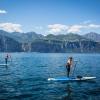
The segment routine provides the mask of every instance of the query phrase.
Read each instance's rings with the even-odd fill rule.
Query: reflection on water
[[[98,100],[98,98],[100,98],[100,73],[100,55],[98,54],[71,54],[74,58],[75,59],[80,59],[82,63],[78,63],[75,69],[75,75],[90,76],[95,76],[98,78],[94,81],[80,82],[59,82],[47,81],[47,79],[51,77],[55,77],[66,76],[66,70],[65,66],[66,58],[70,56],[70,54],[59,53],[53,53],[49,54],[43,53],[11,53],[12,57],[12,61],[11,63],[9,62],[10,65],[8,66],[0,66],[0,100],[45,100]],[[3,53],[1,54],[0,55],[0,59],[1,59],[0,63],[3,63],[2,57]]]
[[[68,83],[66,89],[66,95],[63,97],[62,95],[63,98],[61,99],[68,100],[72,100],[72,93],[73,91],[70,83]]]

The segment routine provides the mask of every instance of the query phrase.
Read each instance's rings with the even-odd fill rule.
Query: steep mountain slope
[[[22,44],[13,39],[6,36],[4,36],[0,35],[0,52],[21,52],[22,50],[21,45]]]
[[[49,40],[53,40],[66,41],[77,41],[90,40],[86,38],[77,34],[69,33],[70,34],[62,35],[54,35],[50,34],[45,37],[45,39]]]
[[[10,33],[2,30],[0,30],[0,35],[2,36],[6,36],[15,40],[21,43],[33,42],[34,40],[43,38],[44,36],[40,34],[37,34],[34,32],[21,33],[17,32]]]
[[[92,32],[85,34],[84,37],[90,39],[94,41],[100,42],[100,34],[93,32]]]

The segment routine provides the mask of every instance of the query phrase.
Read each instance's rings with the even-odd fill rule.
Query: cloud
[[[58,24],[54,24],[52,25],[48,25],[48,27],[49,31],[47,32],[54,33],[58,33],[66,31],[68,28],[68,26],[66,25]]]
[[[1,10],[0,8],[0,14],[6,14],[8,12],[5,10]]]
[[[67,31],[68,33],[72,33],[70,32],[74,33],[81,32],[81,29],[86,27],[82,25],[72,25],[72,27],[71,25]]]
[[[49,31],[51,33],[59,33],[63,32],[68,33],[72,32],[73,33],[80,32],[80,29],[84,28],[86,26],[78,25],[71,25],[71,26],[60,24],[54,24],[52,25],[48,25]]]
[[[22,32],[21,27],[21,25],[19,24],[7,23],[0,23],[0,30],[3,30],[9,32]]]
[[[77,33],[82,31],[82,29],[95,29],[100,28],[100,25],[96,24],[85,24],[87,25],[82,24],[80,25],[74,25],[70,26],[68,30],[67,31],[68,33],[72,32],[73,33]]]
[[[100,25],[96,24],[89,24],[88,27],[91,28],[100,28]]]
[[[98,24],[86,23],[85,25],[84,23],[82,24],[68,25],[58,24],[48,25],[48,32],[54,34],[64,33],[62,34],[66,33],[78,33],[83,31],[81,30],[95,29],[96,29],[100,28],[100,25]],[[87,22],[89,22],[88,20]]]

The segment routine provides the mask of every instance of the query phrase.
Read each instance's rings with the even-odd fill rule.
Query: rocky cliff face
[[[93,52],[100,52],[100,48],[99,50],[100,46],[100,43],[91,41],[81,41],[67,42],[61,42],[61,44],[58,40],[58,43],[55,43],[51,42],[50,44],[50,41],[45,41],[47,42],[41,41],[42,42],[38,41],[33,43],[32,44],[32,51],[39,52],[79,52],[84,53],[88,52],[86,53]]]
[[[1,36],[0,34],[0,52],[21,52],[22,51],[21,44],[22,43],[19,43],[11,38],[5,36]]]
[[[93,41],[77,34],[74,34],[70,33],[72,34],[62,35],[53,35],[43,36],[39,34],[37,34],[33,32],[27,33],[28,34],[17,33],[13,34],[5,32],[6,31],[1,31],[0,34],[0,52],[49,52],[47,53],[52,52],[74,52],[89,53],[96,52],[100,53],[100,42],[97,42],[93,40]]]

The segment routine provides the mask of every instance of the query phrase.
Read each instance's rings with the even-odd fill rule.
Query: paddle
[[[73,73],[72,71],[72,76],[74,76],[75,69],[78,61],[74,61],[76,62],[74,66]]]

